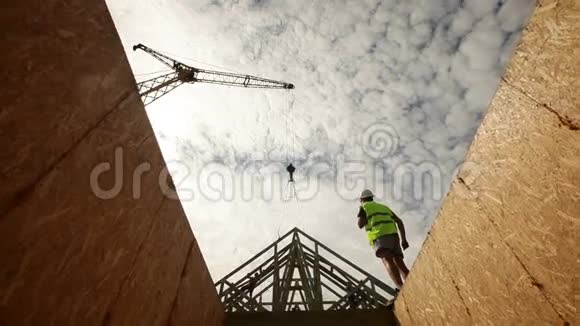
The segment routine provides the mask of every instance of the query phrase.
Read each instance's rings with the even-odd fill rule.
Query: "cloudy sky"
[[[149,78],[167,69],[145,53],[131,51],[133,44],[142,43],[195,67],[244,73],[295,83],[296,90],[245,89],[203,84],[183,85],[146,108],[175,180],[184,207],[213,277],[216,281],[296,225],[390,285],[381,263],[374,256],[362,232],[356,226],[357,196],[364,187],[370,188],[405,221],[411,246],[405,260],[412,265],[456,169],[460,164],[498,84],[499,78],[534,4],[533,0],[306,1],[242,0],[109,0],[108,4],[137,80]],[[287,188],[285,166],[291,161],[297,166],[295,194]]]

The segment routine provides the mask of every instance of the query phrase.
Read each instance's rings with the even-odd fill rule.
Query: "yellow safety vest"
[[[385,205],[372,201],[362,203],[362,207],[366,213],[367,221],[365,228],[370,245],[373,246],[375,240],[381,236],[398,233],[397,227],[393,217],[394,215],[390,208]]]

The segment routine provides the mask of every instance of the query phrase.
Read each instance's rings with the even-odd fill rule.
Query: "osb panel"
[[[168,320],[178,289],[188,253],[193,241],[191,230],[186,219],[179,202],[169,199],[165,199],[162,207],[156,215],[155,220],[143,245],[139,251],[136,261],[122,287],[119,298],[111,304],[111,309],[107,319],[111,325],[138,325],[144,322],[148,325],[166,325]]]
[[[577,1],[540,1],[499,89],[470,149],[464,164],[445,201],[431,231],[430,240],[434,240],[436,251],[427,247],[422,250],[402,293],[405,298],[404,306],[414,322],[414,306],[420,304],[412,300],[421,295],[415,284],[432,273],[430,256],[440,257],[449,272],[475,324],[563,324],[575,321],[574,283],[577,260],[576,239],[580,206],[580,136],[577,119],[579,111],[578,86],[580,64],[578,51],[580,31]],[[422,262],[421,257],[429,257],[429,264]]]
[[[533,16],[525,30],[522,39],[504,77],[508,82],[539,102],[548,106],[561,114],[563,118],[577,128],[580,128],[580,77],[580,23],[580,2],[576,0],[540,1]]]
[[[446,269],[445,274],[453,280],[453,285],[459,294],[463,304],[472,321],[466,320],[462,324],[469,322],[476,324],[497,324],[501,325],[512,324],[558,324],[562,322],[525,270],[495,229],[487,215],[471,197],[470,191],[460,182],[455,182],[442,208],[438,219],[431,232],[430,240],[434,242],[433,247],[426,247],[421,253],[421,257],[439,256]],[[411,274],[428,275],[432,273],[432,264],[415,264]],[[404,291],[407,297],[411,296],[406,288],[416,280],[414,275],[405,286]],[[425,277],[425,282],[438,282],[439,279]],[[418,291],[413,293],[415,297],[419,295]],[[411,317],[415,321],[415,314]],[[446,305],[446,299],[442,299]]]
[[[570,130],[562,125],[555,114],[507,85],[503,84],[498,91],[479,134],[467,158],[467,162],[478,162],[468,170],[459,174],[471,190],[481,210],[487,213],[502,238],[510,247],[557,311],[567,320],[571,321],[576,312],[574,304],[573,278],[575,274],[576,254],[576,237],[580,217],[580,132]]]
[[[574,292],[575,306],[576,312],[579,312],[580,306],[580,252],[579,250],[575,250],[576,252],[576,271],[574,274]],[[575,322],[573,325],[580,325],[580,314],[576,313]],[[576,226],[576,234],[579,234],[580,228]]]
[[[137,94],[129,101],[122,104],[103,122],[102,126],[89,135],[66,157],[14,208],[0,220],[0,251],[4,260],[0,282],[0,297],[13,321],[29,320],[39,323],[49,317],[57,324],[100,323],[104,318],[110,303],[119,291],[122,281],[129,272],[139,247],[143,242],[161,205],[162,197],[157,178],[162,164],[162,159],[156,142],[142,142],[150,136],[151,131]],[[123,147],[123,177],[124,187],[119,195],[109,200],[97,199],[88,182],[92,168],[100,162],[114,160],[114,148]],[[145,155],[152,166],[152,171],[142,176],[141,199],[133,199],[132,179],[134,167],[144,162]],[[110,171],[101,177],[101,187],[114,184],[115,173]]]
[[[394,303],[396,314],[395,318],[397,322],[397,325],[414,325],[414,324],[411,319],[411,317],[409,311],[408,312],[409,307],[406,302],[406,300],[404,292],[400,292],[397,296],[395,303]]]
[[[223,325],[225,316],[223,306],[219,299],[201,252],[195,240],[190,249],[184,270],[180,279],[180,285],[169,320],[169,325],[203,325],[212,326]]]
[[[444,264],[438,249],[447,250],[446,245],[435,243],[434,237],[430,237],[425,243],[421,254],[414,265],[426,267],[419,272],[414,272],[410,274],[405,286],[395,302],[395,311],[400,324],[405,325],[461,325],[470,322],[470,317],[461,297],[452,280],[453,276]],[[399,300],[404,297],[404,301]]]
[[[196,325],[198,315],[209,310],[218,311],[221,307],[205,265],[196,260],[187,274],[183,270],[194,240],[179,203],[164,198],[157,179],[164,164],[117,35],[103,1],[44,1],[41,12],[33,9],[39,4],[25,0],[14,3],[0,11],[3,30],[0,37],[4,47],[0,55],[3,83],[0,93],[3,105],[0,115],[1,168],[0,207],[0,325],[89,325],[166,323],[175,304],[179,285],[188,284],[188,289],[204,289],[207,298],[213,294],[216,300],[197,300],[199,293],[182,291],[180,311],[186,316],[173,316],[185,324]],[[94,167],[103,162],[111,163],[111,169],[100,176],[99,184],[106,191],[122,180],[121,193],[108,200],[97,198],[90,186],[90,175]],[[152,169],[139,176],[135,172],[144,162]],[[120,160],[115,159],[116,148],[122,149]],[[182,275],[189,275],[188,282],[182,282]]]
[[[43,1],[41,13],[35,9],[40,5],[38,1],[24,0],[12,2],[0,10],[0,20],[2,24],[0,60],[2,86],[0,90],[0,100],[2,107],[0,117],[0,177],[0,216],[4,215],[10,208],[72,148],[113,109],[135,89],[133,78],[122,47],[104,1]]]

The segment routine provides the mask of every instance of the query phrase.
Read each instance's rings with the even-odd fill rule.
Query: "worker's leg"
[[[396,286],[401,289],[403,285],[403,280],[408,274],[408,270],[402,260],[404,256],[400,243],[399,237],[397,233],[383,236],[377,239],[373,244],[376,251],[376,256],[382,259],[384,265]],[[402,268],[399,267],[400,264]]]
[[[394,261],[400,273],[401,277],[403,281],[407,278],[409,271],[406,265],[402,256],[396,256],[395,258],[394,256]]]
[[[393,256],[386,250],[380,250],[377,253],[381,258],[384,265],[389,275],[395,284],[396,287],[400,289],[402,288],[403,284],[399,270],[396,264]]]

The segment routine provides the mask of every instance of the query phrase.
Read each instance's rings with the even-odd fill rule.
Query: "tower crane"
[[[294,84],[263,78],[250,75],[208,70],[198,68],[187,65],[177,60],[156,51],[142,44],[138,44],[132,47],[135,52],[138,49],[142,50],[173,70],[173,71],[141,82],[137,84],[139,92],[144,104],[148,105],[184,83],[207,83],[238,87],[253,88],[290,89],[294,89]]]

